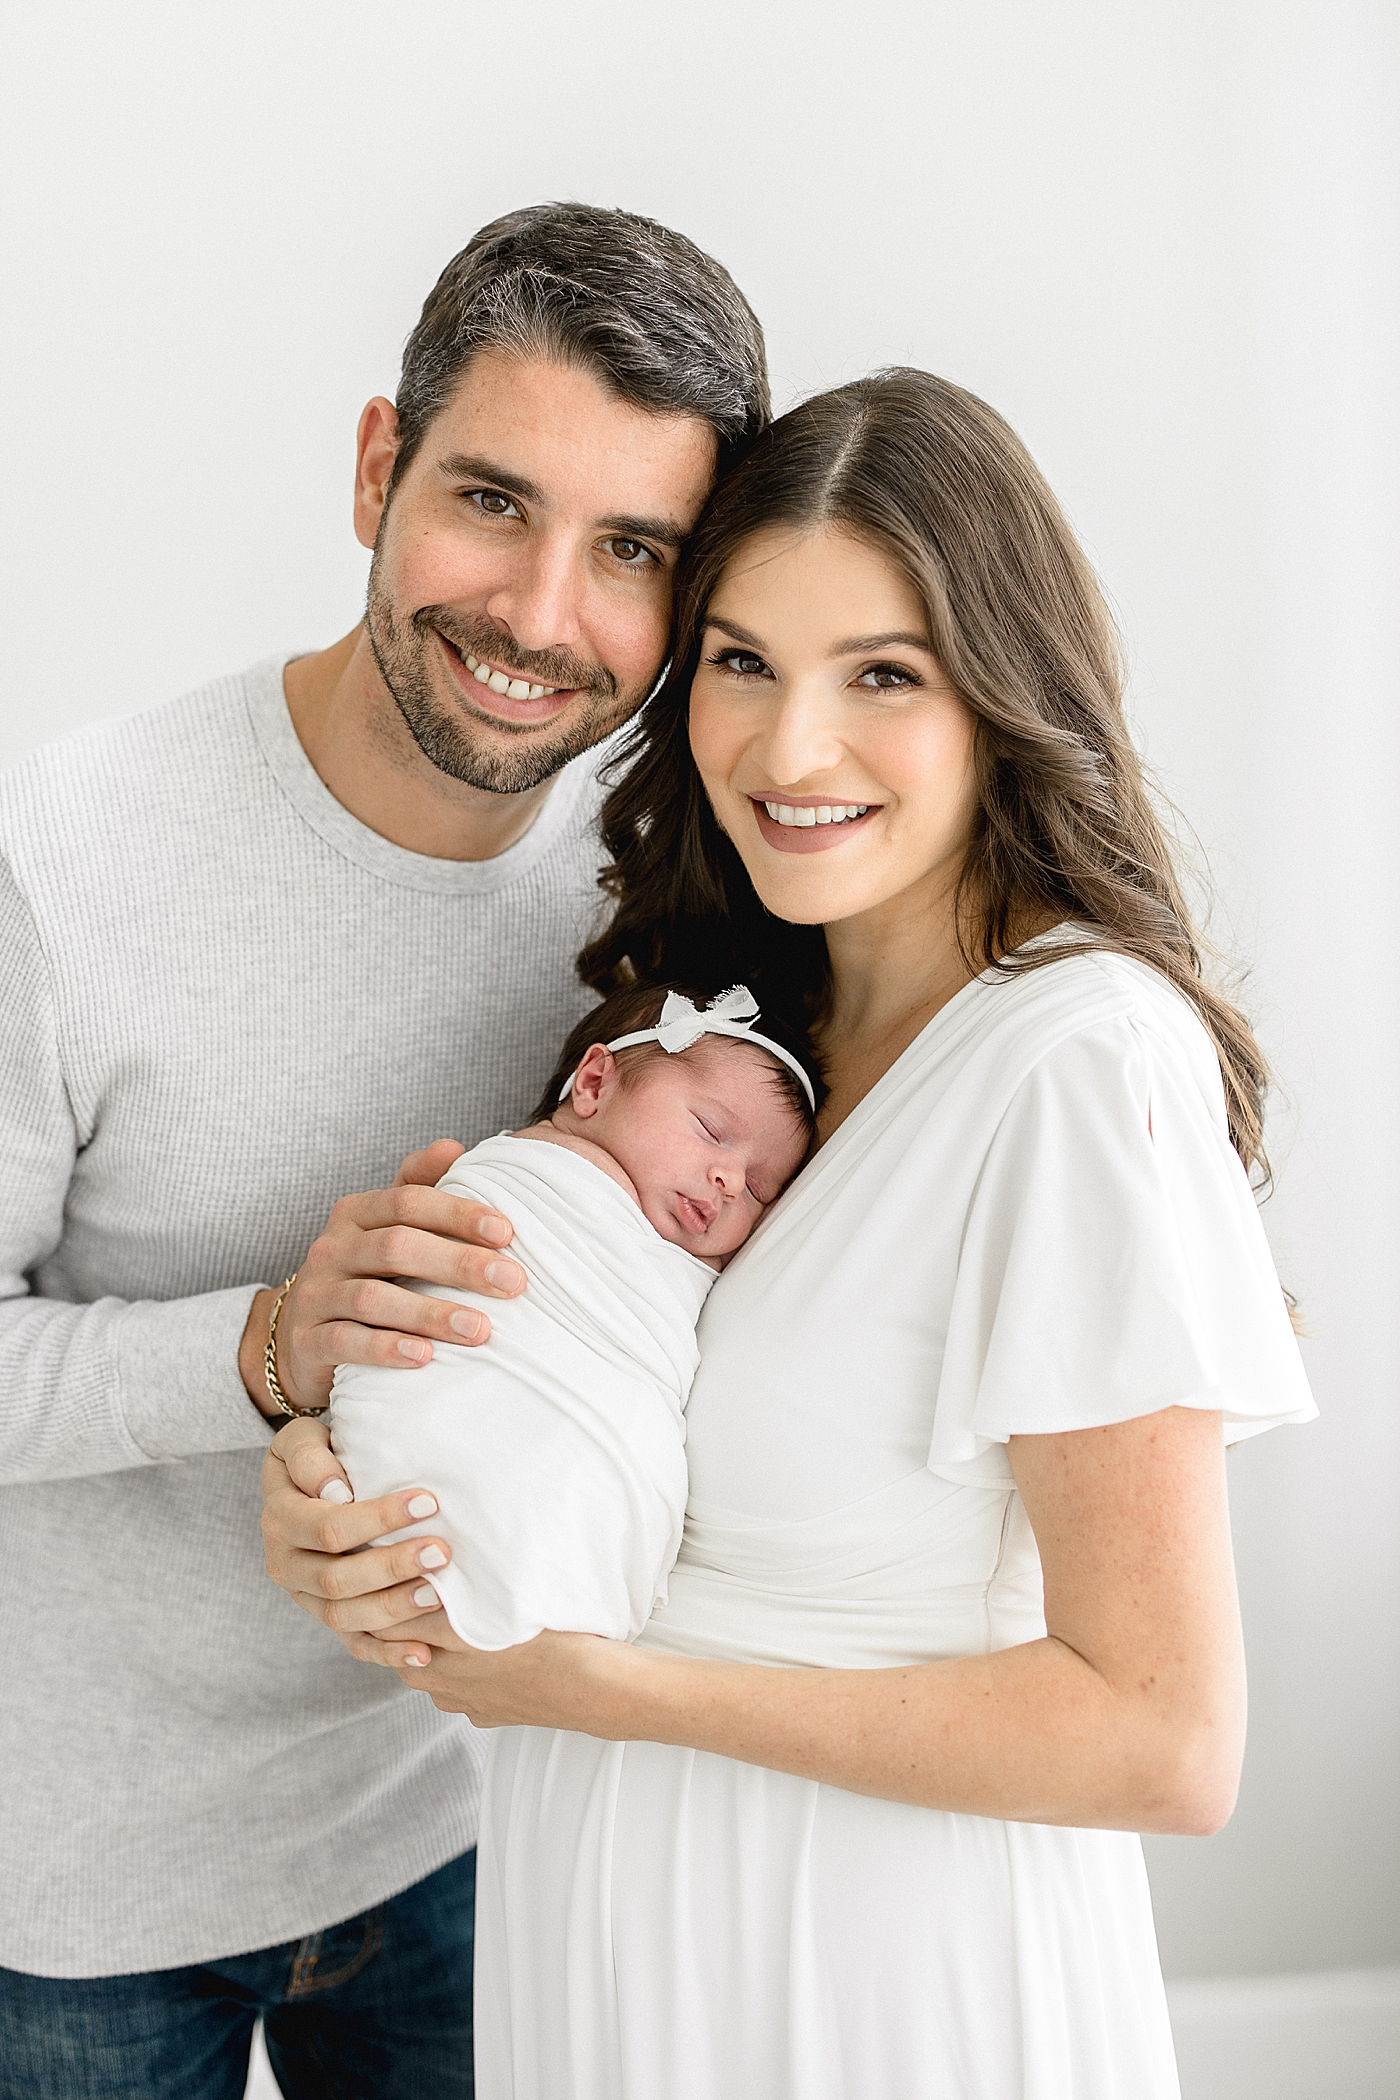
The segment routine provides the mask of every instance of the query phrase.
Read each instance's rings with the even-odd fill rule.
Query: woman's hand
[[[625,1644],[586,1634],[546,1631],[520,1645],[497,1651],[475,1650],[459,1639],[443,1616],[428,1628],[406,1625],[345,1642],[357,1656],[396,1669],[405,1685],[426,1691],[440,1711],[464,1713],[479,1728],[520,1725],[568,1729],[609,1739],[627,1733],[624,1714],[629,1686],[643,1673],[650,1658]]]
[[[336,1364],[344,1362],[411,1369],[430,1361],[434,1341],[475,1347],[490,1337],[490,1319],[477,1309],[405,1290],[390,1279],[400,1276],[507,1299],[521,1293],[526,1281],[522,1266],[502,1253],[512,1237],[511,1223],[486,1206],[453,1195],[434,1186],[464,1149],[444,1139],[405,1160],[392,1187],[344,1197],[336,1204],[324,1231],[308,1251],[280,1313],[277,1336],[278,1379],[293,1406],[306,1407],[325,1404]],[[253,1301],[239,1351],[240,1374],[254,1404],[271,1419],[278,1415],[263,1378],[263,1358],[274,1293],[261,1290]]]
[[[418,1535],[386,1547],[373,1547],[369,1542],[437,1513],[436,1500],[425,1491],[409,1491],[355,1504],[346,1475],[330,1450],[329,1432],[320,1420],[289,1421],[270,1446],[263,1470],[263,1531],[267,1573],[300,1607],[336,1633],[357,1654],[356,1638],[369,1631],[426,1622],[442,1608],[424,1573],[446,1567],[452,1555],[446,1541]]]

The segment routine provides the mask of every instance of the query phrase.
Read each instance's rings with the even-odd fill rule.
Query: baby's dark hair
[[[553,1074],[530,1120],[546,1122],[558,1109],[560,1092],[593,1044],[611,1042],[622,1036],[657,1025],[668,993],[682,994],[702,1011],[727,987],[706,991],[687,983],[669,982],[649,985],[628,985],[614,992],[584,1016],[566,1039]],[[781,1017],[760,1013],[753,1026],[789,1052],[808,1074],[818,1106],[827,1092],[816,1056],[806,1032]],[[795,1073],[770,1055],[764,1061],[777,1090],[811,1136],[815,1128],[815,1113]],[[618,1071],[625,1085],[632,1059],[659,1048],[651,1043],[620,1054]]]

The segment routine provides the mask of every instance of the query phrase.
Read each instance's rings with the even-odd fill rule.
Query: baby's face
[[[676,1054],[650,1050],[636,1058],[624,1084],[616,1064],[586,1123],[586,1136],[606,1149],[635,1185],[644,1216],[664,1238],[707,1260],[735,1252],[800,1167],[808,1146],[807,1130],[776,1084],[770,1059],[761,1049],[716,1037],[704,1037],[689,1050]]]

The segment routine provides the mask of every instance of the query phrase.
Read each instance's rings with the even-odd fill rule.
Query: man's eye
[[[642,543],[627,537],[615,537],[603,543],[622,565],[642,567],[656,562],[656,555]]]
[[[474,490],[469,492],[469,500],[483,512],[494,517],[520,516],[519,512],[513,500],[502,492],[487,490]]]
[[[861,674],[856,682],[861,685],[878,690],[898,690],[915,686],[920,682],[915,672],[896,664],[880,664],[871,667]]]

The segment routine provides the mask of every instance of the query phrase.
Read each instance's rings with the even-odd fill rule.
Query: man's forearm
[[[238,1372],[250,1400],[263,1417],[276,1425],[288,1419],[271,1396],[265,1373],[265,1354],[272,1313],[277,1293],[266,1287],[257,1291],[253,1298],[238,1349]]]
[[[104,1474],[168,1460],[265,1445],[267,1431],[238,1374],[240,1338],[246,1331],[249,1303],[261,1287],[253,1286],[167,1301],[123,1302],[109,1297],[84,1306],[38,1297],[15,1298],[0,1306],[0,1485]]]

